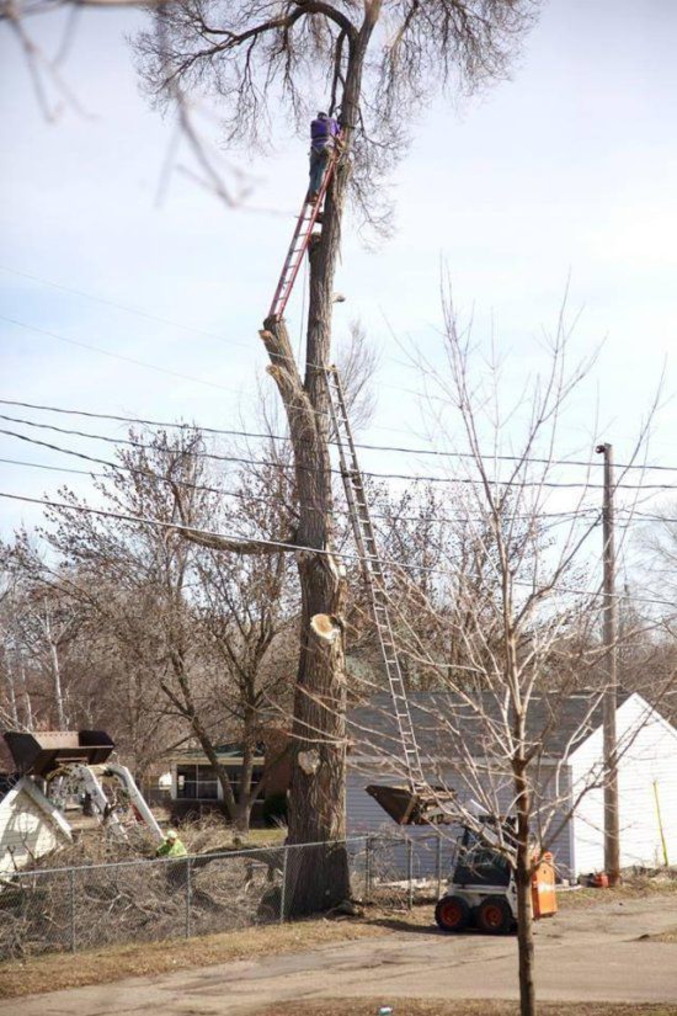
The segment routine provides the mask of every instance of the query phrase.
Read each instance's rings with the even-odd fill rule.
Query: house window
[[[241,766],[235,767],[230,766],[225,768],[228,776],[232,791],[236,799],[238,798],[242,768]],[[262,777],[263,771],[261,767],[255,767],[252,772],[251,781],[251,792],[255,791]]]
[[[207,765],[178,765],[177,770],[177,799],[202,800],[218,800],[218,782],[211,766]]]

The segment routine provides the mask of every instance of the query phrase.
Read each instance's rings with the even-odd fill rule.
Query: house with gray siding
[[[543,843],[553,854],[560,878],[574,879],[578,874],[604,870],[603,825],[603,765],[602,708],[598,693],[581,691],[562,699],[539,695],[531,703],[527,735],[536,747],[535,827],[548,820]],[[650,866],[677,862],[677,730],[637,693],[619,692],[617,718],[621,864]],[[506,757],[496,750],[496,738],[487,736],[493,718],[500,732],[499,703],[488,695],[482,705],[482,722],[472,708],[449,693],[412,693],[409,702],[423,767],[431,783],[454,790],[461,801],[477,796],[476,787],[483,783],[484,801],[493,800],[498,811],[511,812],[512,782]],[[347,789],[347,835],[374,833],[404,833],[417,839],[431,837],[430,826],[398,827],[366,791],[368,784],[402,784],[404,773],[396,721],[388,695],[380,695],[349,713],[350,744]],[[468,770],[475,769],[475,777],[468,779]]]

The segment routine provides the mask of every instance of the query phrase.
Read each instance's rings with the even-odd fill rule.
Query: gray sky
[[[349,299],[336,310],[337,333],[345,333],[350,319],[360,317],[381,354],[378,408],[368,439],[387,444],[420,443],[429,436],[414,391],[420,385],[401,348],[415,342],[435,364],[441,364],[440,272],[446,265],[461,315],[473,318],[478,343],[494,340],[505,359],[505,394],[509,397],[542,360],[541,331],[553,325],[570,275],[569,317],[579,315],[571,358],[584,355],[605,339],[598,362],[570,411],[559,439],[558,454],[587,453],[595,436],[614,442],[618,460],[628,455],[668,357],[665,397],[674,394],[677,141],[675,126],[677,6],[669,0],[550,0],[512,75],[486,95],[452,107],[436,102],[416,126],[411,151],[393,177],[398,232],[377,254],[365,250],[355,232],[347,228],[337,286]],[[0,321],[3,398],[226,427],[252,422],[258,383],[270,387],[257,331],[268,307],[306,183],[306,143],[279,130],[275,153],[265,161],[232,158],[260,180],[250,204],[265,211],[229,211],[177,169],[158,204],[158,191],[173,127],[151,110],[138,90],[126,37],[138,27],[142,15],[123,11],[83,11],[62,74],[88,116],[65,107],[55,123],[45,122],[14,37],[0,33],[0,114],[6,139],[1,171],[0,252],[1,313],[36,330]],[[66,481],[85,491],[86,480],[0,463],[2,490],[39,496]],[[655,424],[649,461],[677,466],[675,402],[666,399]],[[0,435],[0,456],[65,466],[67,458]],[[430,460],[370,454],[365,467],[430,472]],[[52,16],[29,23],[49,54],[58,50],[64,19]],[[2,503],[3,534],[38,515],[33,509]],[[177,377],[67,343],[65,338],[189,376]],[[291,333],[299,336],[303,280],[288,313]],[[57,437],[57,443],[111,456],[100,444]],[[82,428],[120,435],[120,427],[81,422]],[[110,301],[111,306],[57,288],[49,282]],[[176,164],[192,168],[190,153],[180,147]],[[45,414],[25,413],[33,419],[62,422]],[[677,484],[677,473],[651,477]],[[518,439],[507,431],[506,447]]]

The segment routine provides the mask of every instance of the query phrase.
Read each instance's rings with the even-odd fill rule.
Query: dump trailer
[[[93,815],[120,839],[127,839],[127,833],[114,806],[110,801],[101,783],[101,778],[112,779],[121,790],[123,798],[131,805],[139,821],[143,822],[155,840],[161,844],[164,838],[162,831],[127,767],[107,761],[115,748],[115,743],[106,732],[98,730],[82,730],[78,731],[5,732],[4,737],[18,770],[22,775],[51,784],[57,780],[65,780],[70,789],[75,789],[87,795]]]
[[[451,878],[445,894],[439,899],[435,909],[435,919],[440,929],[446,932],[460,932],[473,927],[484,933],[494,935],[507,934],[517,928],[517,890],[514,868],[509,859],[492,846],[491,840],[498,842],[498,836],[491,827],[496,821],[487,818],[487,830],[480,836],[468,826],[464,827],[456,854],[456,859]],[[532,877],[532,898],[533,914],[536,919],[553,915],[557,909],[553,860],[550,853],[539,854],[538,865]]]

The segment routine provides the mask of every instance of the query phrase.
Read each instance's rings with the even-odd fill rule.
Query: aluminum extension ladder
[[[419,751],[390,618],[384,574],[378,551],[348,415],[345,398],[338,370],[334,365],[324,369],[329,398],[329,409],[339,453],[340,468],[349,509],[351,523],[372,607],[374,619],[387,676],[402,747],[409,786],[415,795],[430,796],[430,789],[423,773]]]
[[[319,191],[315,200],[311,202],[305,199],[302,207],[268,314],[267,319],[280,320],[284,313],[305,254],[311,241],[314,226],[318,220],[326,192],[333,175],[339,152],[335,149],[330,156]]]

